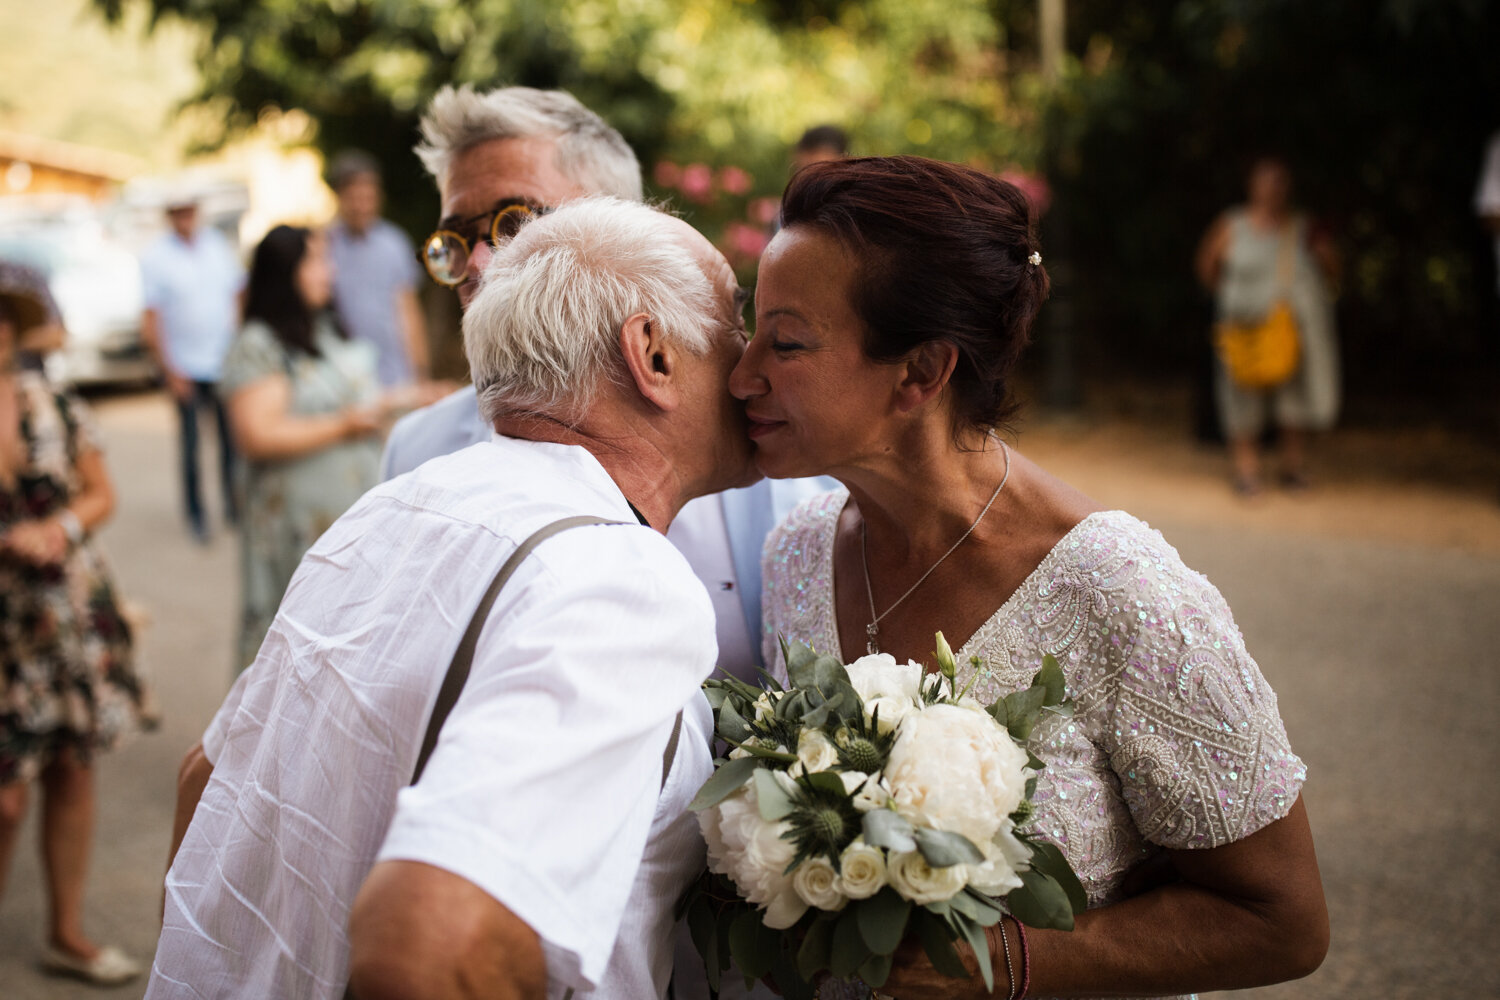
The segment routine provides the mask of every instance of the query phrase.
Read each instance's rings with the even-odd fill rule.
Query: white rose
[[[839,911],[847,905],[848,899],[840,887],[838,874],[826,858],[820,856],[807,859],[792,873],[792,884],[801,900],[810,906],[826,911]]]
[[[762,692],[757,698],[753,704],[755,709],[756,721],[761,722],[774,716],[774,705],[770,692]]]
[[[855,809],[862,813],[881,808],[885,808],[891,803],[891,793],[878,772],[866,780],[858,792],[853,794],[852,803]]]
[[[1008,821],[991,843],[981,846],[986,859],[983,863],[968,866],[967,878],[968,884],[978,891],[998,898],[1023,885],[1018,873],[1030,869],[1030,848],[1016,838]]]
[[[884,770],[884,778],[891,791],[896,811],[916,825],[962,834],[981,848],[992,841],[1024,798],[1027,755],[990,716],[953,705],[935,705],[905,718]]]
[[[865,843],[862,838],[856,838],[844,851],[840,859],[840,887],[846,896],[853,899],[869,898],[879,891],[887,882],[887,869],[884,851]]]
[[[901,696],[883,696],[864,701],[864,711],[866,722],[878,718],[878,731],[883,734],[893,732],[909,714],[919,710],[920,704]]]
[[[781,836],[791,828],[785,821],[771,823],[761,820],[753,781],[748,783],[717,805],[699,812],[699,822],[707,845],[710,870],[728,876],[748,901],[765,909],[764,923],[771,928],[784,929],[796,923],[807,907],[796,892],[789,877],[783,873],[795,855],[795,846]]]
[[[852,796],[868,781],[868,775],[863,772],[855,771],[838,772],[846,794]]]
[[[888,863],[887,873],[890,884],[902,897],[920,905],[947,900],[965,887],[966,865],[956,865],[940,868],[933,868],[919,851],[892,853]]]
[[[809,773],[827,770],[838,763],[838,753],[834,744],[821,729],[805,729],[799,734],[797,756],[804,769]]]
[[[923,673],[922,665],[911,662],[899,665],[890,654],[880,653],[861,657],[846,668],[852,685],[863,701],[884,697],[900,697],[914,702],[920,699],[920,684]]]

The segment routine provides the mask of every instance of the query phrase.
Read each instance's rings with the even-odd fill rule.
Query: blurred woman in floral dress
[[[29,269],[0,262],[0,680],[0,890],[24,819],[33,780],[42,786],[42,849],[50,908],[49,937],[43,967],[102,985],[121,983],[140,973],[140,966],[117,948],[96,946],[82,931],[82,899],[94,818],[94,755],[154,721],[144,685],[133,667],[131,631],[120,613],[106,566],[89,536],[113,512],[114,496],[90,414],[78,398],[54,388],[39,371],[18,369],[17,352],[58,347],[61,330],[41,276]]]

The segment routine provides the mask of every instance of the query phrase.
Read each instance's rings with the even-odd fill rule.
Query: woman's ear
[[[942,340],[933,340],[922,344],[902,363],[904,370],[897,388],[896,404],[899,411],[908,412],[926,404],[941,394],[948,384],[956,367],[958,352],[957,347],[950,342]]]
[[[631,382],[642,397],[658,409],[669,410],[675,408],[679,400],[679,387],[672,381],[676,371],[677,354],[661,335],[660,327],[646,314],[639,313],[628,318],[622,326],[619,334],[622,359]]]

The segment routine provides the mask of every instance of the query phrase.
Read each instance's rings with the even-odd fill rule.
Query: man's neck
[[[663,534],[689,497],[683,494],[682,482],[670,460],[647,439],[635,434],[618,435],[597,433],[595,426],[626,426],[607,419],[586,420],[578,425],[570,425],[551,417],[532,415],[500,417],[493,425],[500,434],[520,439],[578,446],[588,450],[601,465],[627,500],[652,527]]]

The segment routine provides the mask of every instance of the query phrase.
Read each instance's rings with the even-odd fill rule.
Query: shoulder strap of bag
[[[479,603],[453,656],[436,699],[412,775],[411,785],[418,781],[437,742],[441,728],[463,689],[470,671],[479,636],[500,590],[527,556],[545,540],[563,531],[589,525],[626,523],[589,515],[577,515],[554,521],[535,532],[519,545],[498,571]]]
[[[1289,295],[1293,276],[1295,250],[1300,228],[1297,220],[1294,216],[1285,223],[1278,247],[1276,274],[1277,287],[1280,295]]]

